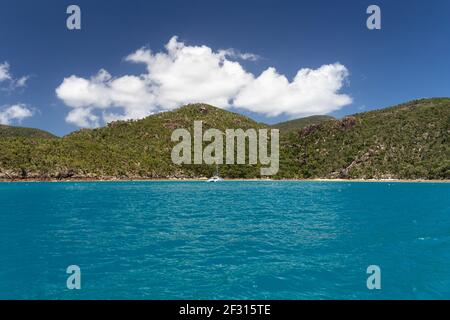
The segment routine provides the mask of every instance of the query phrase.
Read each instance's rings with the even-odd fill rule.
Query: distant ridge
[[[302,129],[306,127],[311,125],[315,125],[321,123],[325,121],[334,120],[335,118],[331,116],[325,115],[314,115],[312,116],[306,117],[287,121],[279,123],[272,125],[272,128],[274,128],[278,129],[283,132],[287,132],[289,131]]]
[[[281,130],[280,143],[280,170],[274,179],[311,179],[315,178],[344,179],[423,179],[450,180],[450,98],[438,98],[411,101],[394,107],[356,114],[340,120],[329,119],[304,126],[305,120],[295,120]],[[194,120],[202,120],[204,129],[215,128],[222,130],[236,128],[272,128],[250,118],[205,104],[192,104],[173,111],[156,114],[140,120],[113,122],[102,128],[80,130],[62,138],[54,139],[28,139],[16,134],[0,139],[0,179],[9,180],[29,179],[38,180],[61,179],[133,179],[196,178],[209,177],[215,173],[215,165],[174,165],[171,160],[171,151],[174,145],[170,138],[174,129],[181,128],[192,130]],[[220,176],[227,178],[259,178],[259,167],[252,165],[220,165]],[[14,129],[7,128],[6,133]],[[285,124],[279,124],[282,129]]]
[[[20,138],[18,137],[27,138],[35,138],[50,139],[57,138],[56,136],[46,131],[45,131],[38,129],[22,127],[18,127],[5,125],[0,125],[0,138]]]

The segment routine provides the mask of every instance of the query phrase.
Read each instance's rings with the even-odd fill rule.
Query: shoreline
[[[342,182],[375,183],[450,183],[450,180],[436,180],[414,179],[409,180],[405,179],[332,179],[326,178],[304,179],[265,179],[257,178],[245,179],[241,178],[233,179],[228,179],[224,178],[224,182],[300,182]],[[150,179],[130,179],[108,178],[104,179],[88,178],[76,178],[72,179],[19,179],[15,180],[7,179],[0,179],[0,183],[45,183],[43,182],[52,183],[89,182],[95,183],[96,182],[207,182],[208,178],[172,178]]]

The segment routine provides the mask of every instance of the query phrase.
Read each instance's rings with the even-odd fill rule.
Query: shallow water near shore
[[[145,182],[0,183],[0,299],[407,299],[450,298],[450,183],[375,183],[284,181],[225,181],[220,183],[155,181]],[[82,290],[66,289],[66,268],[70,265],[80,265]],[[378,265],[381,269],[381,290],[367,290],[368,265]]]

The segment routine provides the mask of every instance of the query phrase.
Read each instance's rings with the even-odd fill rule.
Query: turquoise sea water
[[[450,298],[450,184],[418,183],[280,182],[226,182],[213,184],[202,182],[118,182],[78,183],[0,183],[0,299],[351,299]],[[82,290],[66,289],[66,267],[74,264],[80,266]],[[366,270],[369,265],[378,265],[381,269],[381,290],[368,291]]]

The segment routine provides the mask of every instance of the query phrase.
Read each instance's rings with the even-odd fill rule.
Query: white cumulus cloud
[[[10,67],[9,63],[5,61],[6,62],[0,63],[0,83],[3,82],[7,82],[9,87],[5,88],[7,89],[3,88],[5,90],[12,90],[17,88],[21,88],[26,86],[26,82],[28,81],[30,77],[28,76],[23,76],[17,79],[13,77],[10,71]]]
[[[157,110],[151,90],[143,76],[137,76],[129,75],[117,78],[112,78],[108,72],[102,69],[94,76],[89,79],[72,76],[64,79],[63,83],[56,89],[57,96],[73,109],[66,118],[67,122],[72,123],[81,127],[95,127],[100,125],[100,118],[93,113],[95,109],[99,109],[103,111],[103,119],[108,122],[113,120],[122,119],[142,118]],[[115,107],[121,108],[123,113],[117,114],[107,110]]]
[[[342,65],[338,63],[323,66],[317,69],[300,69],[292,81],[272,68],[267,69],[257,76],[245,70],[239,60],[258,60],[259,56],[249,53],[242,53],[233,49],[215,51],[207,46],[188,46],[173,36],[165,47],[165,51],[154,53],[149,49],[142,47],[124,59],[129,62],[144,64],[147,71],[139,75],[111,76],[107,71],[102,69],[95,75],[89,78],[84,78],[73,75],[64,79],[56,90],[57,96],[72,109],[66,118],[68,122],[84,127],[99,126],[101,121],[107,122],[119,119],[132,119],[141,118],[156,112],[173,109],[187,103],[204,102],[223,108],[236,107],[269,116],[284,114],[292,116],[329,113],[351,103],[351,97],[340,92],[348,75],[348,70]]]
[[[2,62],[4,63],[0,63],[0,82],[11,79],[11,76],[9,70],[10,67],[8,62]]]
[[[317,69],[300,69],[291,83],[285,76],[280,74],[273,68],[269,68],[265,71],[257,78],[239,92],[234,102],[235,106],[259,113],[263,113],[269,116],[276,116],[285,113],[291,116],[304,116],[314,114],[325,114],[337,110],[346,105],[352,103],[351,97],[347,95],[338,93],[348,75],[348,71],[343,65],[336,63],[337,64],[324,65]]]
[[[24,119],[30,117],[34,114],[33,110],[25,105],[20,103],[13,105],[4,107],[0,109],[0,124],[6,125],[10,125],[14,122],[19,122],[19,123]]]

